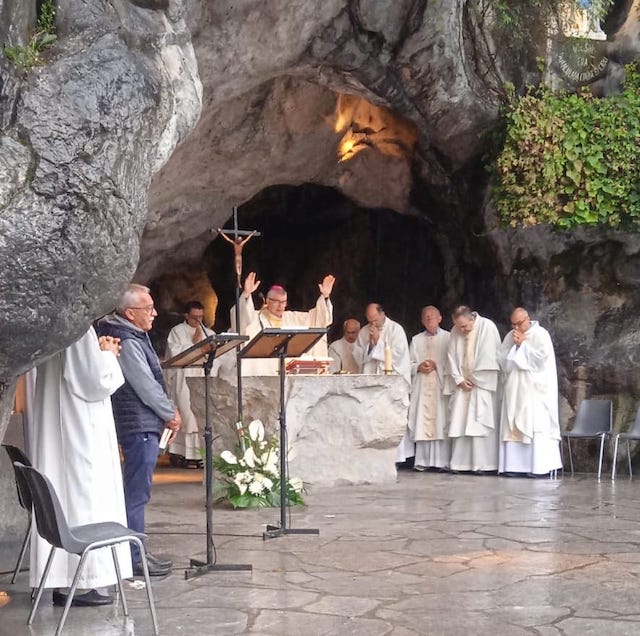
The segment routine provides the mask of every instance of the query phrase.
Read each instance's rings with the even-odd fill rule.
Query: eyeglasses
[[[146,312],[146,313],[150,315],[154,313],[155,308],[154,304],[149,306],[141,307],[135,307],[131,306],[127,308],[129,309],[138,310],[142,310]]]
[[[519,321],[514,323],[514,322],[511,323],[512,327],[517,328],[519,327],[526,322],[529,321],[529,317],[526,317]]]
[[[283,305],[287,303],[287,301],[286,299],[282,300],[266,297],[268,298],[265,300],[272,302],[276,304],[281,304]]]

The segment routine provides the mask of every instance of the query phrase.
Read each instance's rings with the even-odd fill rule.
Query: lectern
[[[319,529],[293,529],[287,527],[286,512],[286,488],[288,481],[286,455],[286,441],[287,437],[285,403],[285,358],[290,357],[298,357],[308,350],[327,333],[327,328],[288,328],[284,329],[266,328],[257,334],[240,352],[241,358],[279,358],[279,368],[280,402],[279,410],[280,456],[280,525],[267,525],[267,530],[263,534],[263,540],[290,534],[319,534]]]
[[[190,559],[190,569],[185,571],[185,579],[193,578],[207,572],[217,570],[252,570],[252,566],[243,564],[216,564],[214,558],[213,529],[212,513],[213,455],[212,447],[213,441],[213,434],[209,410],[209,384],[208,379],[215,358],[237,347],[250,338],[241,335],[228,333],[223,333],[216,335],[211,335],[166,361],[161,365],[166,369],[180,369],[188,367],[202,367],[204,371],[205,393],[205,428],[204,432],[205,446],[205,482],[206,504],[206,562],[194,559]]]

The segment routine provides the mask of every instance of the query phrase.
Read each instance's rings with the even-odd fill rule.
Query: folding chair
[[[581,401],[573,428],[574,429],[562,433],[562,437],[566,438],[568,447],[571,471],[573,477],[574,470],[571,447],[571,439],[600,439],[600,447],[598,469],[598,480],[600,482],[603,459],[603,455],[605,438],[611,436],[612,432],[612,400],[605,400],[590,399]]]
[[[630,440],[640,440],[640,407],[636,413],[636,417],[629,431],[619,433],[615,436],[614,445],[613,461],[611,479],[615,481],[616,471],[616,466],[618,454],[618,447],[620,438],[626,441],[629,472],[629,478],[632,479],[632,468],[630,448]]]
[[[33,519],[32,516],[32,503],[30,491],[26,488],[21,489],[15,467],[13,462],[18,462],[26,466],[32,465],[29,459],[21,449],[15,446],[5,444],[1,445],[6,451],[11,461],[14,471],[19,502],[22,508],[26,510],[28,514],[28,524],[17,563],[13,572],[11,583],[13,584],[20,570],[30,542],[31,531]]]
[[[123,542],[134,542],[140,549],[148,599],[155,635],[159,633],[151,586],[147,560],[142,540],[146,535],[134,531],[116,522],[105,522],[69,527],[54,488],[48,479],[33,467],[29,467],[15,462],[16,474],[21,486],[29,489],[33,504],[37,529],[40,536],[52,545],[44,571],[39,584],[27,624],[32,624],[52,563],[56,549],[62,549],[69,553],[78,555],[80,559],[56,632],[56,636],[61,634],[70,607],[88,554],[95,549],[110,546],[112,554],[124,615],[129,615],[116,550],[116,545]]]

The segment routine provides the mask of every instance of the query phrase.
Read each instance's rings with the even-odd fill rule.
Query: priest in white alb
[[[329,345],[328,355],[333,359],[328,370],[329,373],[342,373],[359,374],[361,370],[353,355],[354,346],[361,326],[358,320],[351,318],[343,322],[343,337],[333,342]]]
[[[454,326],[451,332],[448,353],[448,372],[445,391],[450,394],[450,411],[449,434],[452,443],[450,469],[454,471],[493,472],[498,470],[498,433],[499,423],[498,400],[498,380],[499,372],[498,353],[500,345],[500,335],[494,323],[474,312],[467,306],[459,306],[452,314]]]
[[[110,397],[125,381],[118,363],[119,340],[108,336],[99,338],[91,327],[88,332],[75,343],[42,363],[37,370],[33,429],[30,433],[30,454],[33,465],[48,477],[56,490],[68,522],[71,526],[108,521],[115,521],[127,525],[120,460]],[[117,582],[110,547],[92,552],[87,558],[72,605],[90,606],[112,604],[114,599],[102,589]],[[78,560],[77,556],[57,550],[45,586],[54,589],[53,605],[64,605],[66,600],[65,588],[70,588]],[[51,546],[38,535],[34,526],[32,535],[30,569],[30,587],[38,586]],[[132,577],[131,553],[128,544],[122,544],[116,548],[122,578]]]
[[[423,471],[429,468],[448,469],[450,460],[450,441],[448,435],[448,397],[444,393],[445,374],[450,333],[440,328],[442,317],[440,312],[435,306],[427,306],[422,309],[421,320],[425,330],[413,337],[410,346],[412,381],[408,426],[415,445],[414,470]]]
[[[365,314],[368,323],[361,328],[353,350],[354,358],[364,374],[372,374],[395,373],[402,376],[406,380],[408,389],[411,383],[411,366],[407,338],[403,327],[398,323],[388,318],[382,306],[377,303],[371,303],[366,307]]]
[[[407,337],[403,327],[398,323],[387,317],[383,307],[378,303],[371,303],[366,307],[365,314],[368,323],[361,328],[354,346],[353,354],[357,364],[362,368],[362,373],[376,375],[388,373],[393,373],[402,376],[406,382],[407,394],[411,385],[411,364]],[[407,426],[397,448],[396,463],[402,463],[414,456],[415,447]]]
[[[519,473],[531,475],[544,475],[562,467],[560,448],[561,437],[559,424],[557,371],[553,345],[548,331],[531,319],[524,308],[518,307],[511,314],[512,329],[501,344],[499,360],[504,373],[504,385],[502,401],[500,430],[501,436],[499,473]]]
[[[255,308],[252,295],[260,286],[260,281],[256,279],[256,272],[250,272],[246,277],[239,303],[240,333],[252,338],[265,328],[285,329],[295,327],[324,328],[330,326],[333,320],[333,308],[330,297],[336,278],[332,275],[326,275],[318,286],[320,294],[314,308],[305,312],[287,310],[287,292],[282,286],[274,285],[268,290],[264,306],[259,309]],[[242,376],[278,375],[279,362],[277,358],[271,359],[243,359],[242,364]],[[327,340],[324,335],[321,340],[304,355],[328,359]]]
[[[187,382],[188,377],[204,377],[204,358],[194,363],[196,365],[183,368],[170,368],[165,370],[165,375],[168,394],[177,407],[182,419],[182,426],[170,444],[168,449],[171,455],[172,464],[187,467],[201,467],[203,459],[203,439],[200,433],[198,423],[192,410],[190,392]],[[187,303],[185,307],[184,321],[171,329],[167,340],[166,357],[171,358],[195,345],[214,333],[203,325],[204,315],[204,306],[198,300],[192,300]]]

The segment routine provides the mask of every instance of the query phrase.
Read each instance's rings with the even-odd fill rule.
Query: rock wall
[[[0,54],[0,307],[0,393],[19,373],[75,340],[96,317],[110,310],[137,268],[140,237],[146,221],[150,180],[200,115],[201,91],[194,54],[181,1],[134,3],[127,0],[88,3],[78,0],[63,0],[58,3],[57,42],[43,53],[44,63],[23,76]],[[13,43],[25,43],[34,22],[26,29],[25,22],[33,19],[35,3],[4,0],[0,5],[0,15],[20,14]]]
[[[264,188],[276,184],[298,185],[306,182],[334,187],[361,205],[420,213],[408,196],[420,180],[455,202],[460,189],[452,184],[451,175],[479,154],[482,131],[495,120],[499,104],[486,50],[476,48],[475,35],[469,30],[475,19],[464,0],[423,1],[335,0],[319,3],[297,0],[199,2],[190,4],[189,17],[204,90],[203,114],[198,126],[154,180],[151,191],[149,219],[144,233],[139,274],[144,279],[174,265],[176,258],[198,260],[211,238],[210,230],[222,226],[234,206],[249,200]],[[355,152],[349,161],[341,161],[350,133],[368,152]],[[352,104],[357,99],[368,101],[361,109]],[[189,216],[188,226],[180,221]]]

